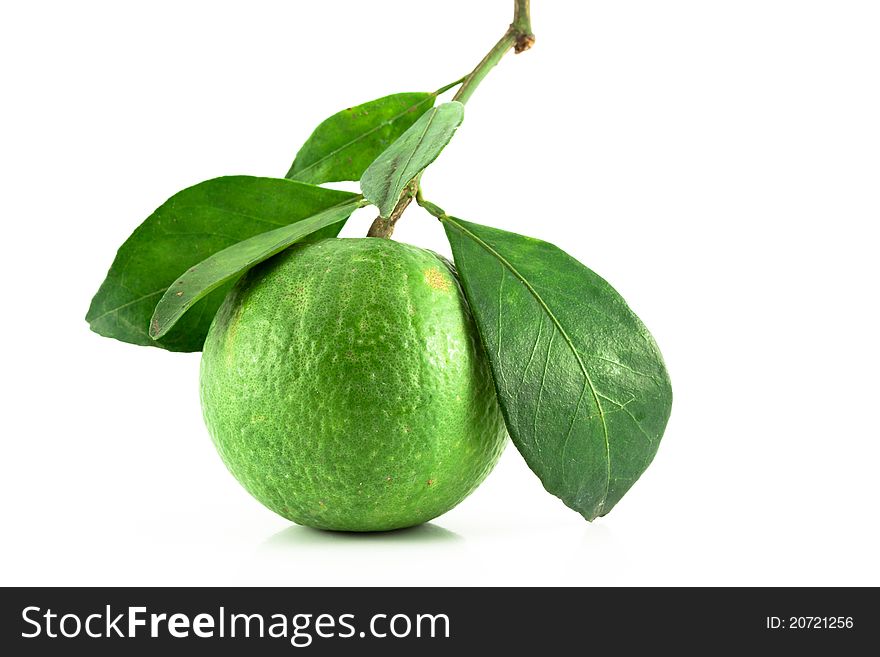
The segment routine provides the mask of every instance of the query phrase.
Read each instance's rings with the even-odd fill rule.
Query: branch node
[[[420,176],[417,176],[414,180],[410,181],[392,213],[386,218],[379,215],[373,222],[368,230],[367,237],[373,237],[390,239],[396,224],[412,201],[417,194]]]
[[[514,47],[515,54],[519,54],[528,50],[535,44],[535,35],[530,33],[528,34],[518,34],[516,37],[516,41]]]

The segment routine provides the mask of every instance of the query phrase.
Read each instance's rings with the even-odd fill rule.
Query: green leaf
[[[423,115],[367,168],[360,180],[361,188],[366,198],[378,207],[383,217],[388,217],[400,198],[407,184],[435,160],[450,140],[463,119],[464,106],[455,100],[438,106]]]
[[[92,330],[102,335],[138,345],[157,346],[173,351],[199,351],[211,322],[231,283],[220,287],[203,299],[159,342],[153,341],[148,334],[153,309],[166,290],[181,273],[219,251],[255,235],[287,225],[359,196],[282,179],[235,176],[209,180],[184,190],[173,196],[140,225],[120,248],[104,282],[93,299],[86,317]],[[342,224],[333,224],[325,236],[335,235]]]
[[[322,122],[300,149],[286,177],[292,179],[315,184],[337,181],[358,180],[373,160],[378,156],[432,106],[436,98],[436,93],[413,92],[394,94],[341,111]]]
[[[453,251],[456,266],[491,364],[501,407],[513,442],[547,489],[589,520],[608,513],[649,465],[656,452],[670,413],[672,397],[670,383],[660,352],[646,328],[609,283],[556,247],[542,241],[444,216],[442,220]]]
[[[150,334],[155,340],[164,336],[191,307],[215,289],[227,282],[236,280],[251,268],[306,237],[346,220],[362,203],[358,197],[286,226],[254,236],[214,254],[200,263],[190,268],[169,287],[155,308],[150,327]]]

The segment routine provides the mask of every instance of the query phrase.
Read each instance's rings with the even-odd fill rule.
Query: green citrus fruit
[[[223,461],[243,486],[264,505],[292,521],[317,528],[357,531],[391,530],[423,523],[451,509],[476,488],[494,466],[506,442],[506,433],[480,340],[451,265],[432,252],[386,239],[327,239],[295,246],[253,269],[232,289],[213,323],[204,346],[201,369],[201,396],[205,421]]]

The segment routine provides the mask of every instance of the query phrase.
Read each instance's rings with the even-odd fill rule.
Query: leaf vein
[[[166,288],[162,288],[162,289],[149,293],[126,303],[108,310],[101,314],[90,319],[90,323],[96,322],[106,316],[119,311],[129,306],[133,305],[151,297],[157,296],[165,292]]]
[[[550,336],[548,343],[547,352],[545,359],[544,367],[539,387],[538,398],[534,414],[533,431],[533,438],[537,446],[538,444],[538,437],[537,428],[538,414],[541,407],[541,402],[549,364],[553,340],[557,331],[554,329]]]
[[[587,389],[586,379],[582,387],[568,430],[564,439],[563,446],[561,451],[562,465],[562,476],[565,477],[567,461],[566,456],[567,448],[569,444],[571,435],[585,394]]]
[[[547,305],[543,298],[521,273],[509,261],[483,240],[451,217],[447,215],[441,221],[448,222],[500,261],[522,283],[543,309],[563,337],[576,360],[590,390],[599,414],[602,427],[605,453],[606,471],[606,482],[604,494],[597,510],[597,516],[601,514],[608,497],[612,478],[609,435],[605,413],[598,393],[586,368],[582,358],[570,337],[555,315]]]
[[[523,385],[529,369],[536,353],[542,332],[543,326],[543,322],[539,321],[538,331],[528,360],[522,374],[518,388],[518,391]]]
[[[629,400],[625,403],[622,404],[600,393],[600,396],[607,401],[616,406],[630,417],[639,430],[647,439],[652,446],[656,439],[647,432],[641,424],[641,423],[626,406],[636,399],[634,398]]]
[[[432,101],[437,97],[434,94],[410,106],[403,111],[389,119],[375,126],[369,130],[350,140],[312,163],[293,173],[294,176],[299,176],[322,163],[326,160],[334,156],[381,129],[392,124],[425,102]]]
[[[393,188],[402,190],[401,182],[405,171],[409,166],[418,150],[422,145],[428,132],[438,113],[436,110],[428,117],[423,131],[408,156],[406,161],[403,166],[398,168],[395,182]],[[399,199],[399,193],[393,201],[392,209]]]
[[[620,367],[640,376],[652,379],[659,382],[661,380],[655,375],[639,371],[620,362],[597,354],[587,353],[583,353],[583,356],[596,359],[601,360]]]

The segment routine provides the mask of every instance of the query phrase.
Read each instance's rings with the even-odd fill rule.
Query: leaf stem
[[[461,84],[467,79],[467,76],[464,76],[455,81],[448,84],[433,92],[433,96],[438,96]]]
[[[461,84],[453,99],[464,104],[473,94],[481,82],[511,48],[518,54],[527,50],[534,44],[535,38],[532,32],[530,16],[530,0],[514,0],[514,20],[501,38],[478,64],[470,74],[435,91],[433,95],[437,96]],[[409,184],[389,217],[384,218],[380,215],[372,222],[367,237],[391,238],[395,225],[415,197],[419,205],[437,218],[442,219],[447,216],[444,211],[421,196],[420,183],[420,176],[416,176]]]
[[[425,209],[428,213],[441,220],[448,217],[447,213],[441,208],[423,197],[421,189],[419,189],[416,194],[416,200],[419,206]]]
[[[467,102],[476,89],[492,68],[497,65],[504,55],[513,47],[517,54],[527,50],[534,44],[535,38],[531,28],[530,13],[530,0],[514,0],[514,19],[507,31],[466,78],[455,95],[453,99],[463,103]]]

